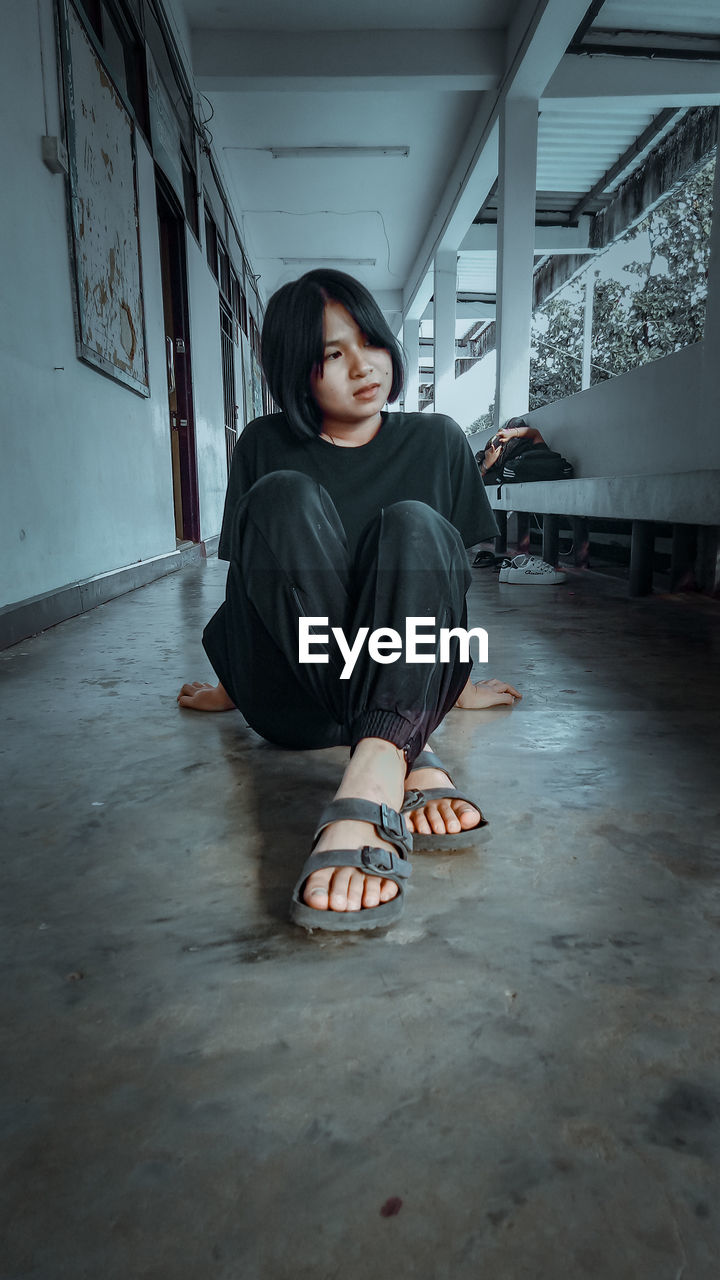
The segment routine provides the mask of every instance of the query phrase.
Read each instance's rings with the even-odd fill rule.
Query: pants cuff
[[[366,711],[353,722],[351,730],[351,753],[360,740],[366,738],[379,738],[388,741],[403,751],[410,767],[423,747],[422,732],[406,718],[394,712],[380,710]]]

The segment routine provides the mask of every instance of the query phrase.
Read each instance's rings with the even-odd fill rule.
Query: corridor
[[[209,678],[200,629],[223,596],[225,565],[213,559],[167,576],[0,654],[8,729],[3,746],[7,776],[2,945],[6,979],[3,1041],[5,1188],[2,1277],[67,1280],[313,1280],[420,1277],[424,1280],[590,1280],[710,1280],[717,1275],[720,1130],[720,995],[717,806],[717,605],[707,598],[675,595],[628,601],[622,584],[577,573],[557,588],[506,587],[475,570],[469,621],[490,631],[490,672],[518,685],[525,697],[514,709],[450,713],[434,741],[459,781],[479,791],[491,823],[489,841],[474,853],[415,857],[405,916],[383,936],[309,936],[286,922],[289,893],[320,809],[338,780],[344,752],[287,753],[270,747],[245,728],[239,712],[208,718],[176,709],[175,694],[183,680]]]

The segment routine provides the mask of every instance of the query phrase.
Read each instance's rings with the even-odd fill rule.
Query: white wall
[[[0,134],[0,158],[5,179],[0,192],[0,429],[3,465],[0,474],[0,607],[176,549],[156,200],[152,158],[142,138],[137,138],[139,206],[146,334],[151,397],[144,398],[79,361],[76,356],[64,177],[51,174],[41,162],[40,141],[45,129],[37,9],[35,2],[4,7],[0,112],[13,125]],[[189,284],[202,537],[218,534],[226,479],[217,287],[195,241],[188,235]],[[53,39],[53,0],[39,0],[45,34],[45,72],[49,132],[57,133],[58,95]]]
[[[548,444],[573,462],[577,476],[593,476],[653,474],[675,470],[720,469],[720,433],[703,412],[703,344],[696,344],[530,413],[526,419],[541,431]]]

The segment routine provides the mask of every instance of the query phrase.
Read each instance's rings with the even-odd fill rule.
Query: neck
[[[373,439],[380,429],[382,422],[382,415],[379,411],[373,418],[361,423],[351,425],[325,418],[322,424],[321,437],[339,446],[346,447],[359,447]]]

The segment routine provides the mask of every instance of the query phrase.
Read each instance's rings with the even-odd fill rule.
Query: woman
[[[374,299],[360,283],[341,272],[319,269],[280,289],[268,303],[262,334],[262,362],[269,389],[282,412],[254,420],[240,436],[233,457],[218,555],[229,560],[226,600],[205,629],[203,643],[220,683],[215,687],[197,682],[183,686],[177,702],[185,708],[224,711],[238,706],[252,728],[271,742],[297,750],[349,744],[351,757],[335,797],[322,814],[311,852],[292,896],[291,916],[299,925],[337,930],[378,927],[400,915],[412,834],[435,847],[469,840],[485,824],[479,807],[458,791],[436,757],[419,753],[449,709],[511,703],[518,692],[498,680],[473,685],[453,639],[450,662],[411,661],[381,645],[359,653],[349,676],[333,627],[352,643],[360,628],[404,634],[406,618],[434,618],[438,629],[465,626],[465,595],[470,578],[465,548],[493,534],[495,527],[472,453],[459,426],[441,415],[389,414],[382,408],[399,397],[403,376],[401,352]],[[316,661],[299,661],[300,626],[310,635]]]

